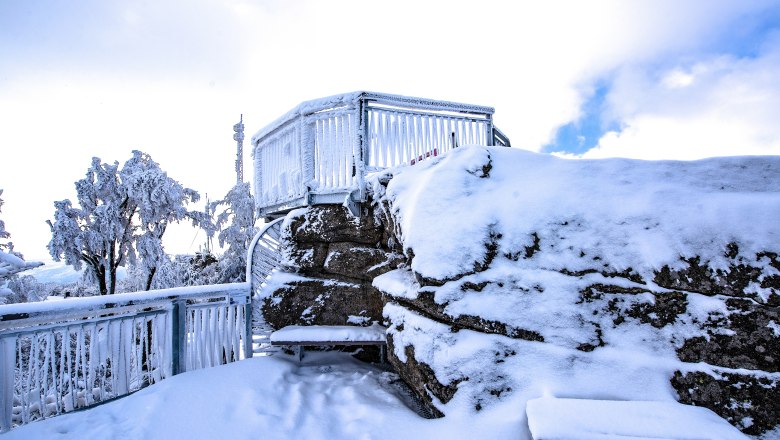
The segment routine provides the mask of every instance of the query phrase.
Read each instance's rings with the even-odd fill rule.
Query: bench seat
[[[287,326],[272,333],[270,339],[271,345],[296,347],[299,362],[303,355],[302,347],[309,346],[350,346],[375,345],[380,347],[382,363],[386,361],[386,328],[377,324],[368,327],[350,326],[346,325],[338,326],[323,326],[319,325],[309,326]]]

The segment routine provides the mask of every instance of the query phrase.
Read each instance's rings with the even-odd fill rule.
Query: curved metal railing
[[[283,218],[279,218],[265,225],[255,236],[248,249],[247,266],[247,280],[250,284],[251,302],[253,353],[268,353],[274,350],[270,346],[270,334],[273,330],[264,320],[261,309],[262,301],[265,293],[263,289],[268,285],[269,280],[277,269],[281,259],[280,241]]]

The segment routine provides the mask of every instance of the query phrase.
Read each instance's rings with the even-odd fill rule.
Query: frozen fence
[[[251,319],[249,282],[232,284],[179,288],[99,297],[77,298],[61,301],[0,306],[0,431],[7,431],[13,427],[85,407],[127,394],[181,372],[228,363],[251,356]]]
[[[466,104],[368,92],[356,92],[304,102],[256,134],[252,139],[255,174],[255,196],[259,214],[264,216],[311,204],[328,203],[343,203],[349,207],[365,200],[363,180],[367,172],[407,164],[412,165],[420,161],[437,156],[459,146],[472,144],[509,146],[509,140],[492,125],[493,108]]]

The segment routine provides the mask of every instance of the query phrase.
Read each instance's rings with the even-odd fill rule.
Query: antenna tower
[[[237,158],[235,164],[235,168],[237,176],[237,184],[243,183],[243,148],[244,132],[243,115],[241,113],[240,122],[234,125],[233,128],[234,133],[233,138],[237,143]]]

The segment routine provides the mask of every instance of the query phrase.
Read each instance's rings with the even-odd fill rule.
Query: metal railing
[[[0,433],[13,427],[89,406],[125,395],[182,372],[224,364],[252,356],[250,288],[248,283],[189,287],[97,297],[79,298],[50,302],[0,305]]]
[[[493,108],[466,104],[368,92],[356,92],[303,103],[257,133],[252,139],[255,174],[255,195],[258,214],[266,217],[310,204],[329,203],[343,203],[354,210],[357,203],[365,201],[364,179],[367,173],[379,169],[415,163],[444,153],[459,146],[472,144],[508,146],[508,139],[493,127]]]

